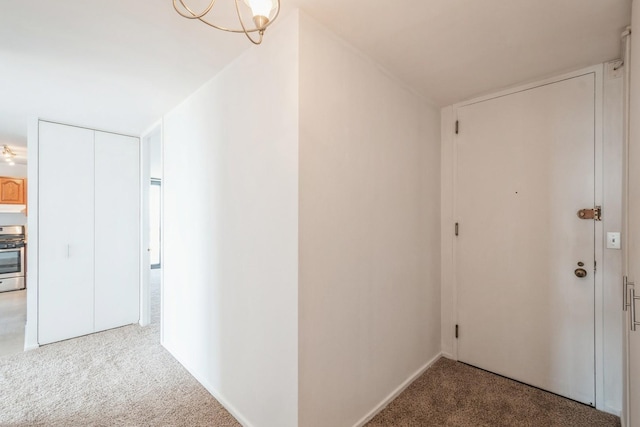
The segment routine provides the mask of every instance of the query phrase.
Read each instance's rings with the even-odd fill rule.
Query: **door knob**
[[[574,271],[574,272],[577,277],[582,278],[587,276],[587,272],[586,270],[582,268],[579,268]]]

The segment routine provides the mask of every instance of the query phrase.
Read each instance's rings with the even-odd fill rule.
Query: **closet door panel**
[[[92,130],[44,122],[39,123],[39,239],[38,265],[39,271],[39,312],[38,335],[40,344],[46,344],[94,332],[94,284],[94,134]]]
[[[138,322],[139,318],[139,261],[140,221],[139,140],[136,138],[96,131],[95,142],[95,327],[98,331]]]

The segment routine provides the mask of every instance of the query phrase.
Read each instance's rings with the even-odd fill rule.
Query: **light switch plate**
[[[607,232],[607,240],[606,247],[609,249],[620,249],[620,233],[618,232]]]

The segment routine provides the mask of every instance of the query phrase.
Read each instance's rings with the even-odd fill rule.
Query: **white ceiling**
[[[227,34],[177,16],[169,0],[0,0],[0,144],[25,145],[27,117],[38,117],[129,134],[139,135],[168,111],[251,45],[242,35]],[[375,60],[401,80],[438,105],[445,105],[522,82],[614,59],[619,56],[621,30],[630,23],[630,0],[282,0],[284,16],[292,8],[299,7]],[[232,16],[223,3],[233,4],[228,0],[218,0],[224,18]],[[204,0],[189,0],[200,6]]]

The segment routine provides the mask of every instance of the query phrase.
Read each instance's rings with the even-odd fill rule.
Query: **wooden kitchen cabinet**
[[[21,178],[0,177],[0,204],[25,204],[25,180]]]

